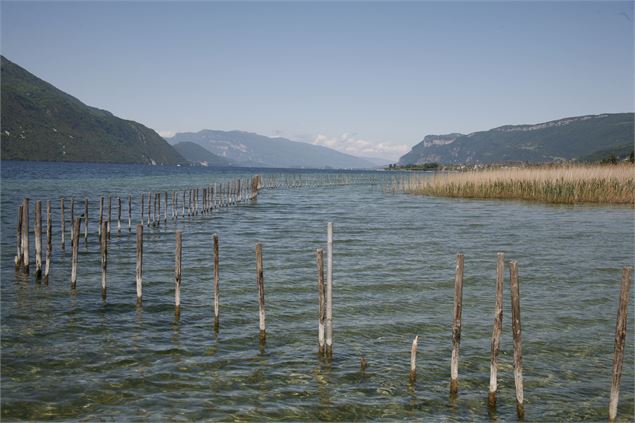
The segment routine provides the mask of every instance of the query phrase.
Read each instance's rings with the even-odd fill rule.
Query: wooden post
[[[119,197],[117,197],[118,207],[118,213],[117,228],[117,232],[120,233],[121,231],[121,217],[122,205],[121,198]]]
[[[107,229],[107,235],[109,239],[110,237],[111,231],[112,211],[112,197],[108,195],[108,210]],[[103,229],[102,227],[102,231],[103,233]]]
[[[417,351],[419,336],[417,335],[414,339],[412,343],[411,352],[411,358],[410,367],[409,380],[413,383],[416,379],[416,359]]]
[[[22,227],[22,219],[23,215],[22,204],[18,208],[17,222],[16,237],[16,256],[14,260],[15,262],[15,267],[16,271],[19,270],[22,264],[22,259],[23,255],[22,250],[22,233],[21,235]]]
[[[181,276],[181,268],[182,246],[182,231],[176,231],[176,243],[175,266],[175,311],[178,316],[180,313],[180,298]]]
[[[161,219],[161,192],[156,193],[156,201],[157,207],[155,207],[155,224],[160,227]]]
[[[256,247],[256,263],[257,283],[259,295],[259,334],[260,342],[264,343],[266,339],[265,309],[264,281],[264,275],[262,257],[262,244],[257,242]]]
[[[35,201],[34,216],[34,229],[35,259],[36,267],[35,276],[37,280],[41,279],[42,272],[42,268],[41,233],[41,201]]]
[[[22,263],[24,272],[28,274],[30,265],[29,260],[29,198],[24,198],[22,208],[22,232],[21,230],[22,238]]]
[[[47,244],[46,259],[45,270],[44,275],[45,283],[48,283],[49,272],[50,270],[50,265],[52,257],[52,225],[51,206],[51,202],[47,200],[47,221],[46,226]]]
[[[167,223],[168,202],[168,192],[165,192],[164,203],[164,223]]]
[[[152,197],[151,193],[148,193],[147,196],[148,202],[147,207],[148,205],[147,221],[147,225],[150,226],[151,222],[151,217],[152,201]]]
[[[628,307],[633,267],[628,266],[623,268],[618,309],[616,325],[614,354],[614,358],[612,370],[612,380],[609,409],[609,420],[614,421],[617,415],[617,411],[620,389],[620,384],[624,355],[624,347],[627,328],[627,321]]]
[[[102,299],[105,300],[106,298],[106,289],[107,284],[106,280],[107,276],[107,267],[108,245],[108,236],[102,236],[100,242],[101,264],[101,289]],[[102,227],[102,233],[106,232],[108,229],[109,222],[103,222]]]
[[[318,340],[319,352],[322,356],[325,352],[325,331],[326,307],[324,277],[323,254],[323,249],[317,249],[316,252],[317,276],[318,302],[319,306],[318,323]]]
[[[521,334],[520,298],[517,261],[513,260],[509,262],[510,274],[511,302],[511,309],[512,329],[514,353],[514,376],[516,392],[516,399],[517,413],[519,418],[524,418],[523,389],[522,367]]]
[[[61,224],[61,246],[62,250],[65,250],[65,214],[64,199],[63,196],[60,200],[60,204]]]
[[[332,357],[333,349],[333,325],[332,304],[333,282],[333,227],[332,222],[328,222],[327,227],[327,275],[326,298],[326,323],[325,327],[326,337],[326,353],[327,357]]]
[[[85,242],[87,242],[88,234],[88,198],[85,198],[84,203],[84,238]]]
[[[137,224],[136,229],[136,284],[137,300],[137,304],[141,304],[142,300],[142,287],[143,265],[143,224]]]
[[[213,242],[214,264],[214,312],[215,320],[218,321],[219,317],[219,240],[217,234],[213,234]]]
[[[452,345],[451,368],[451,380],[450,391],[451,395],[456,395],[458,391],[458,369],[460,342],[461,330],[462,297],[463,281],[464,259],[463,253],[458,253],[456,257],[455,287],[454,300],[454,305],[453,314],[454,316],[452,332]]]
[[[101,238],[102,233],[101,231],[102,227],[103,219],[104,197],[102,195],[100,198],[99,221],[98,219],[98,234]]]
[[[71,222],[74,222],[75,216],[74,217],[75,200],[73,196],[71,199],[71,203],[70,214]],[[74,238],[74,232],[73,234],[74,228],[75,227],[71,226],[71,239]]]
[[[145,205],[144,201],[145,195],[144,193],[141,193],[141,208],[140,221],[143,226],[144,222],[144,219]]]
[[[130,233],[131,231],[132,211],[132,196],[133,195],[129,194],[128,199],[128,227]]]
[[[182,217],[185,218],[186,212],[185,205],[186,207],[186,192],[184,189],[183,193],[182,204]]]
[[[72,254],[71,263],[71,289],[76,289],[77,275],[77,266],[79,230],[80,228],[80,220],[78,217],[73,223],[73,233],[74,235],[71,241]],[[102,235],[105,237],[105,234]]]
[[[502,329],[503,309],[503,297],[504,275],[504,253],[500,252],[497,255],[496,288],[494,321],[491,342],[490,382],[488,396],[488,405],[493,408],[496,404],[497,380],[497,357],[500,346],[500,338]]]

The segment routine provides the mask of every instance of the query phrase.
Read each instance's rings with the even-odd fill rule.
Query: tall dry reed
[[[565,204],[588,203],[634,204],[635,168],[631,163],[617,165],[571,165],[540,167],[498,168],[455,173],[413,174],[394,181],[392,189],[408,193],[448,197],[507,199],[516,199]]]

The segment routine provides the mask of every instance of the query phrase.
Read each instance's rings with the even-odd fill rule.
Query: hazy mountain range
[[[167,139],[172,146],[184,142],[196,143],[210,152],[238,165],[245,166],[291,168],[373,168],[377,166],[370,161],[336,151],[325,147],[294,141],[284,138],[273,138],[249,132],[239,131],[202,130],[198,132],[190,132],[178,133]]]
[[[474,132],[466,135],[457,133],[442,135],[428,135],[409,152],[400,158],[398,164],[405,165],[428,163],[434,162],[448,164],[471,163],[495,163],[511,161],[542,162],[549,162],[561,160],[600,160],[612,154],[621,157],[628,156],[633,149],[634,141],[634,113],[620,113],[572,117],[536,124],[502,126],[486,131]]]

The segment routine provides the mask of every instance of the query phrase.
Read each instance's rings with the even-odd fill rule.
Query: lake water
[[[102,302],[96,218],[99,195],[134,196],[133,224],[138,222],[139,193],[195,187],[269,171],[143,166],[2,162],[1,387],[2,419],[157,420],[371,420],[408,419],[461,421],[516,420],[513,374],[508,272],[506,268],[503,331],[500,356],[498,405],[495,411],[487,410],[487,397],[497,251],[518,262],[520,278],[526,419],[530,421],[607,420],[617,303],[622,266],[634,264],[633,208],[601,206],[558,206],[509,201],[485,201],[433,198],[383,192],[383,172],[344,173],[345,177],[372,177],[378,183],[262,190],[256,201],[144,230],[144,306],[135,306],[135,237],[125,228],[119,235],[114,226],[109,250],[108,299]],[[54,255],[48,285],[35,282],[33,268],[30,277],[14,272],[16,209],[25,194],[31,198],[31,217],[35,200],[53,200]],[[317,302],[315,248],[326,248],[326,222],[334,223],[334,358],[330,364],[317,356]],[[90,198],[89,243],[80,242],[77,291],[71,294],[69,223],[66,252],[60,250],[59,197]],[[448,396],[455,256],[457,250],[466,253],[458,397],[452,401]],[[631,304],[618,419],[631,420],[635,411],[633,309]],[[255,242],[263,244],[268,337],[265,348],[259,348]],[[214,231],[220,236],[220,331],[215,335],[212,302],[212,237]],[[180,320],[174,314],[174,247],[176,230],[183,230],[183,267]],[[408,383],[410,347],[415,334],[420,336],[417,381]],[[300,177],[323,181],[327,172],[300,171]],[[361,374],[359,360],[364,354],[369,367]]]

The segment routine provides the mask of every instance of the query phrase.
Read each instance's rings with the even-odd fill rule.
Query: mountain
[[[154,131],[136,122],[119,118],[107,111],[87,106],[77,99],[47,83],[0,55],[1,83],[1,127],[0,145],[3,160],[26,160],[166,164],[186,163],[183,157]]]
[[[469,163],[493,163],[509,161],[548,162],[560,160],[582,159],[602,152],[619,151],[629,146],[633,147],[634,113],[619,113],[581,116],[528,125],[509,125],[465,135],[459,134],[451,134],[438,136],[428,135],[408,153],[400,158],[398,164],[403,165],[437,162],[446,164]]]
[[[192,142],[180,142],[173,145],[174,149],[181,154],[184,158],[193,163],[206,163],[207,166],[229,166],[233,163],[229,160],[214,154],[197,144]]]
[[[167,140],[173,145],[182,142],[192,142],[219,156],[238,163],[243,166],[293,168],[372,168],[377,167],[369,161],[339,152],[325,147],[298,142],[283,138],[272,138],[250,132],[236,131],[203,130],[195,133],[178,133]]]

